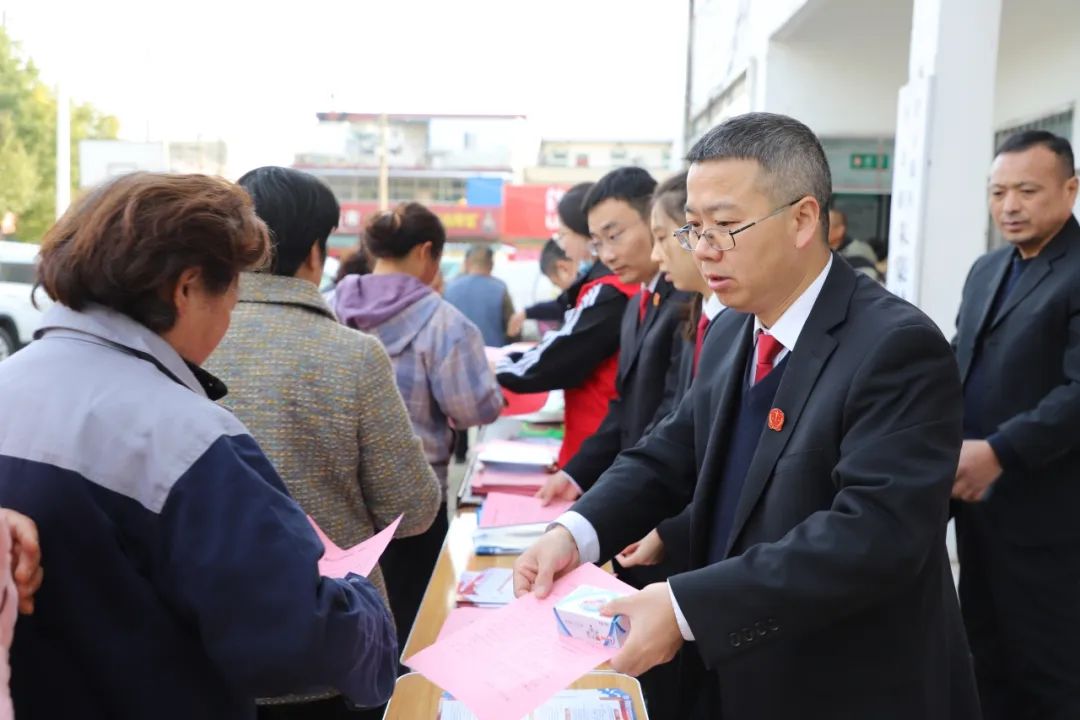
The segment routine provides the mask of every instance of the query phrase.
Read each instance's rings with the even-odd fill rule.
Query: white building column
[[[908,83],[900,91],[896,139],[891,221],[888,285],[891,290],[922,308],[949,338],[952,334],[963,282],[973,261],[986,251],[987,225],[986,177],[992,157],[994,103],[1001,0],[914,0]]]

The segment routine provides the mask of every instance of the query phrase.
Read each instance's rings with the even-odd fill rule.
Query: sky
[[[5,27],[50,83],[63,81],[74,100],[86,101],[121,120],[121,137],[133,140],[225,140],[229,147],[229,173],[234,176],[260,164],[290,164],[295,153],[306,149],[318,111],[526,114],[530,148],[542,138],[673,139],[680,150],[684,101],[687,0],[305,0],[301,2],[234,0],[163,2],[156,0],[0,0]]]

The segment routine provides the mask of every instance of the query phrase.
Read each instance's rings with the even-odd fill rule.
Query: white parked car
[[[43,292],[38,292],[38,304],[41,309],[35,308],[31,298],[36,275],[36,260],[40,247],[34,244],[5,241],[0,241],[0,361],[31,341],[34,331],[39,327],[44,310],[49,301]]]

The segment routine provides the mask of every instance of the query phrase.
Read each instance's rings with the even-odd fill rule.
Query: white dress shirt
[[[831,253],[827,264],[814,281],[796,300],[771,327],[767,328],[755,317],[754,347],[760,332],[767,332],[774,336],[784,348],[775,359],[777,363],[795,349],[799,337],[820,294],[833,263]],[[560,516],[554,523],[564,526],[572,535],[578,548],[580,562],[585,563],[597,563],[600,557],[599,539],[595,529],[580,513],[569,511]],[[669,584],[668,588],[677,622],[683,637],[686,641],[694,641],[694,635]]]
[[[703,297],[702,304],[702,311],[711,323],[718,315],[727,308],[714,294],[710,293]]]
[[[756,352],[757,340],[761,333],[767,333],[776,338],[783,347],[774,360],[774,365],[779,363],[793,350],[825,282],[834,261],[831,253],[825,267],[812,284],[808,287],[770,328],[765,327],[756,316],[754,323],[754,347]],[[755,375],[753,382],[758,381]]]

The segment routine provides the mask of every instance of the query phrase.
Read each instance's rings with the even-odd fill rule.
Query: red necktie
[[[648,304],[652,297],[653,293],[647,289],[643,289],[640,296],[639,311],[639,325],[643,322],[647,312]]]
[[[697,376],[698,364],[705,337],[710,326],[710,319],[703,311],[698,321],[693,360],[693,376]]]
[[[757,357],[754,384],[763,381],[773,369],[776,358],[785,347],[773,336],[763,331],[758,335],[757,350]]]

